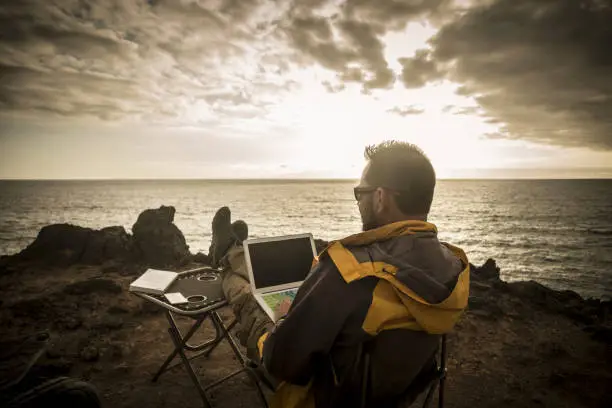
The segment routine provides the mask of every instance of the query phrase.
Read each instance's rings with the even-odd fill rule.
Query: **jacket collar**
[[[351,235],[339,241],[344,245],[356,245],[354,246],[367,245],[379,241],[384,241],[395,237],[414,234],[420,232],[431,232],[437,235],[437,228],[434,224],[418,220],[406,220],[393,223],[387,224],[378,228]]]

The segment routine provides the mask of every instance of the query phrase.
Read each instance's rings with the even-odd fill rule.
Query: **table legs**
[[[153,382],[157,381],[163,372],[170,368],[175,366],[169,367],[168,366],[170,363],[176,356],[179,352],[179,350],[185,347],[188,341],[198,329],[206,318],[208,314],[201,317],[196,320],[190,329],[185,336],[181,336],[180,331],[176,325],[175,321],[170,312],[166,312],[166,316],[170,324],[170,329],[174,329],[174,331],[178,332],[179,337],[181,338],[180,345],[175,344],[175,348],[171,354],[167,358],[160,368],[154,376],[152,380]],[[170,333],[172,339],[174,344],[174,338],[172,333]],[[214,340],[219,339],[218,333]]]
[[[185,340],[181,338],[179,332],[175,328],[171,327],[168,330],[175,346],[175,349],[179,355],[188,374],[196,387],[201,398],[202,399],[204,408],[211,408],[211,404],[207,397],[204,389],[201,385],[198,378],[185,354],[184,349]]]
[[[240,351],[236,342],[229,332],[236,325],[237,321],[235,320],[226,327],[223,322],[217,311],[211,311],[197,318],[194,323],[184,336],[178,327],[175,320],[170,311],[166,311],[166,315],[169,325],[168,331],[174,345],[174,349],[164,362],[152,379],[155,383],[163,373],[171,368],[182,364],[196,387],[203,402],[204,408],[210,408],[211,404],[206,395],[206,391],[243,372],[247,373],[256,386],[260,398],[264,406],[267,407],[267,401],[260,386],[257,376],[247,367],[246,359]],[[203,355],[206,357],[218,346],[223,339],[227,340],[235,355],[241,364],[242,368],[230,374],[223,378],[208,385],[204,388],[200,383],[196,373],[190,363],[191,360]],[[204,320],[210,316],[216,333],[214,338],[198,345],[193,345],[187,344],[189,340],[201,326]],[[199,353],[190,357],[186,357],[185,350],[199,352]],[[169,365],[178,354],[181,360],[172,365]]]

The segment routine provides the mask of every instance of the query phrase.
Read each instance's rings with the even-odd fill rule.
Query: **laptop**
[[[245,257],[245,261],[249,275],[253,295],[262,308],[275,323],[280,318],[278,311],[280,304],[286,299],[293,301],[300,286],[310,271],[316,254],[316,249],[312,233],[253,239],[248,239],[243,242]]]

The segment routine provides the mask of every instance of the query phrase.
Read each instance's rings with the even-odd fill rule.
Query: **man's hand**
[[[285,316],[288,312],[292,303],[292,302],[289,298],[285,298],[279,305],[277,313],[278,313],[278,318],[281,318]]]

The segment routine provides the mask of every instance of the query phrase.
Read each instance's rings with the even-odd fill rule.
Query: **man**
[[[223,279],[224,292],[243,328],[242,341],[270,375],[280,382],[273,399],[272,407],[343,407],[360,406],[362,397],[370,407],[394,407],[407,398],[423,373],[431,367],[441,334],[449,332],[468,303],[469,262],[461,249],[438,242],[436,226],[427,222],[435,185],[435,170],[424,154],[414,145],[393,141],[366,148],[365,155],[368,162],[354,193],[363,223],[363,232],[332,243],[319,255],[318,261],[299,290],[285,317],[273,325],[251,296],[241,247],[235,244],[221,261],[229,267]],[[229,209],[223,207],[213,221],[213,237],[230,235]],[[368,384],[363,384],[364,357],[367,351],[370,361]],[[226,247],[227,243],[215,242],[216,248]],[[240,222],[242,234],[246,238],[244,223]]]

